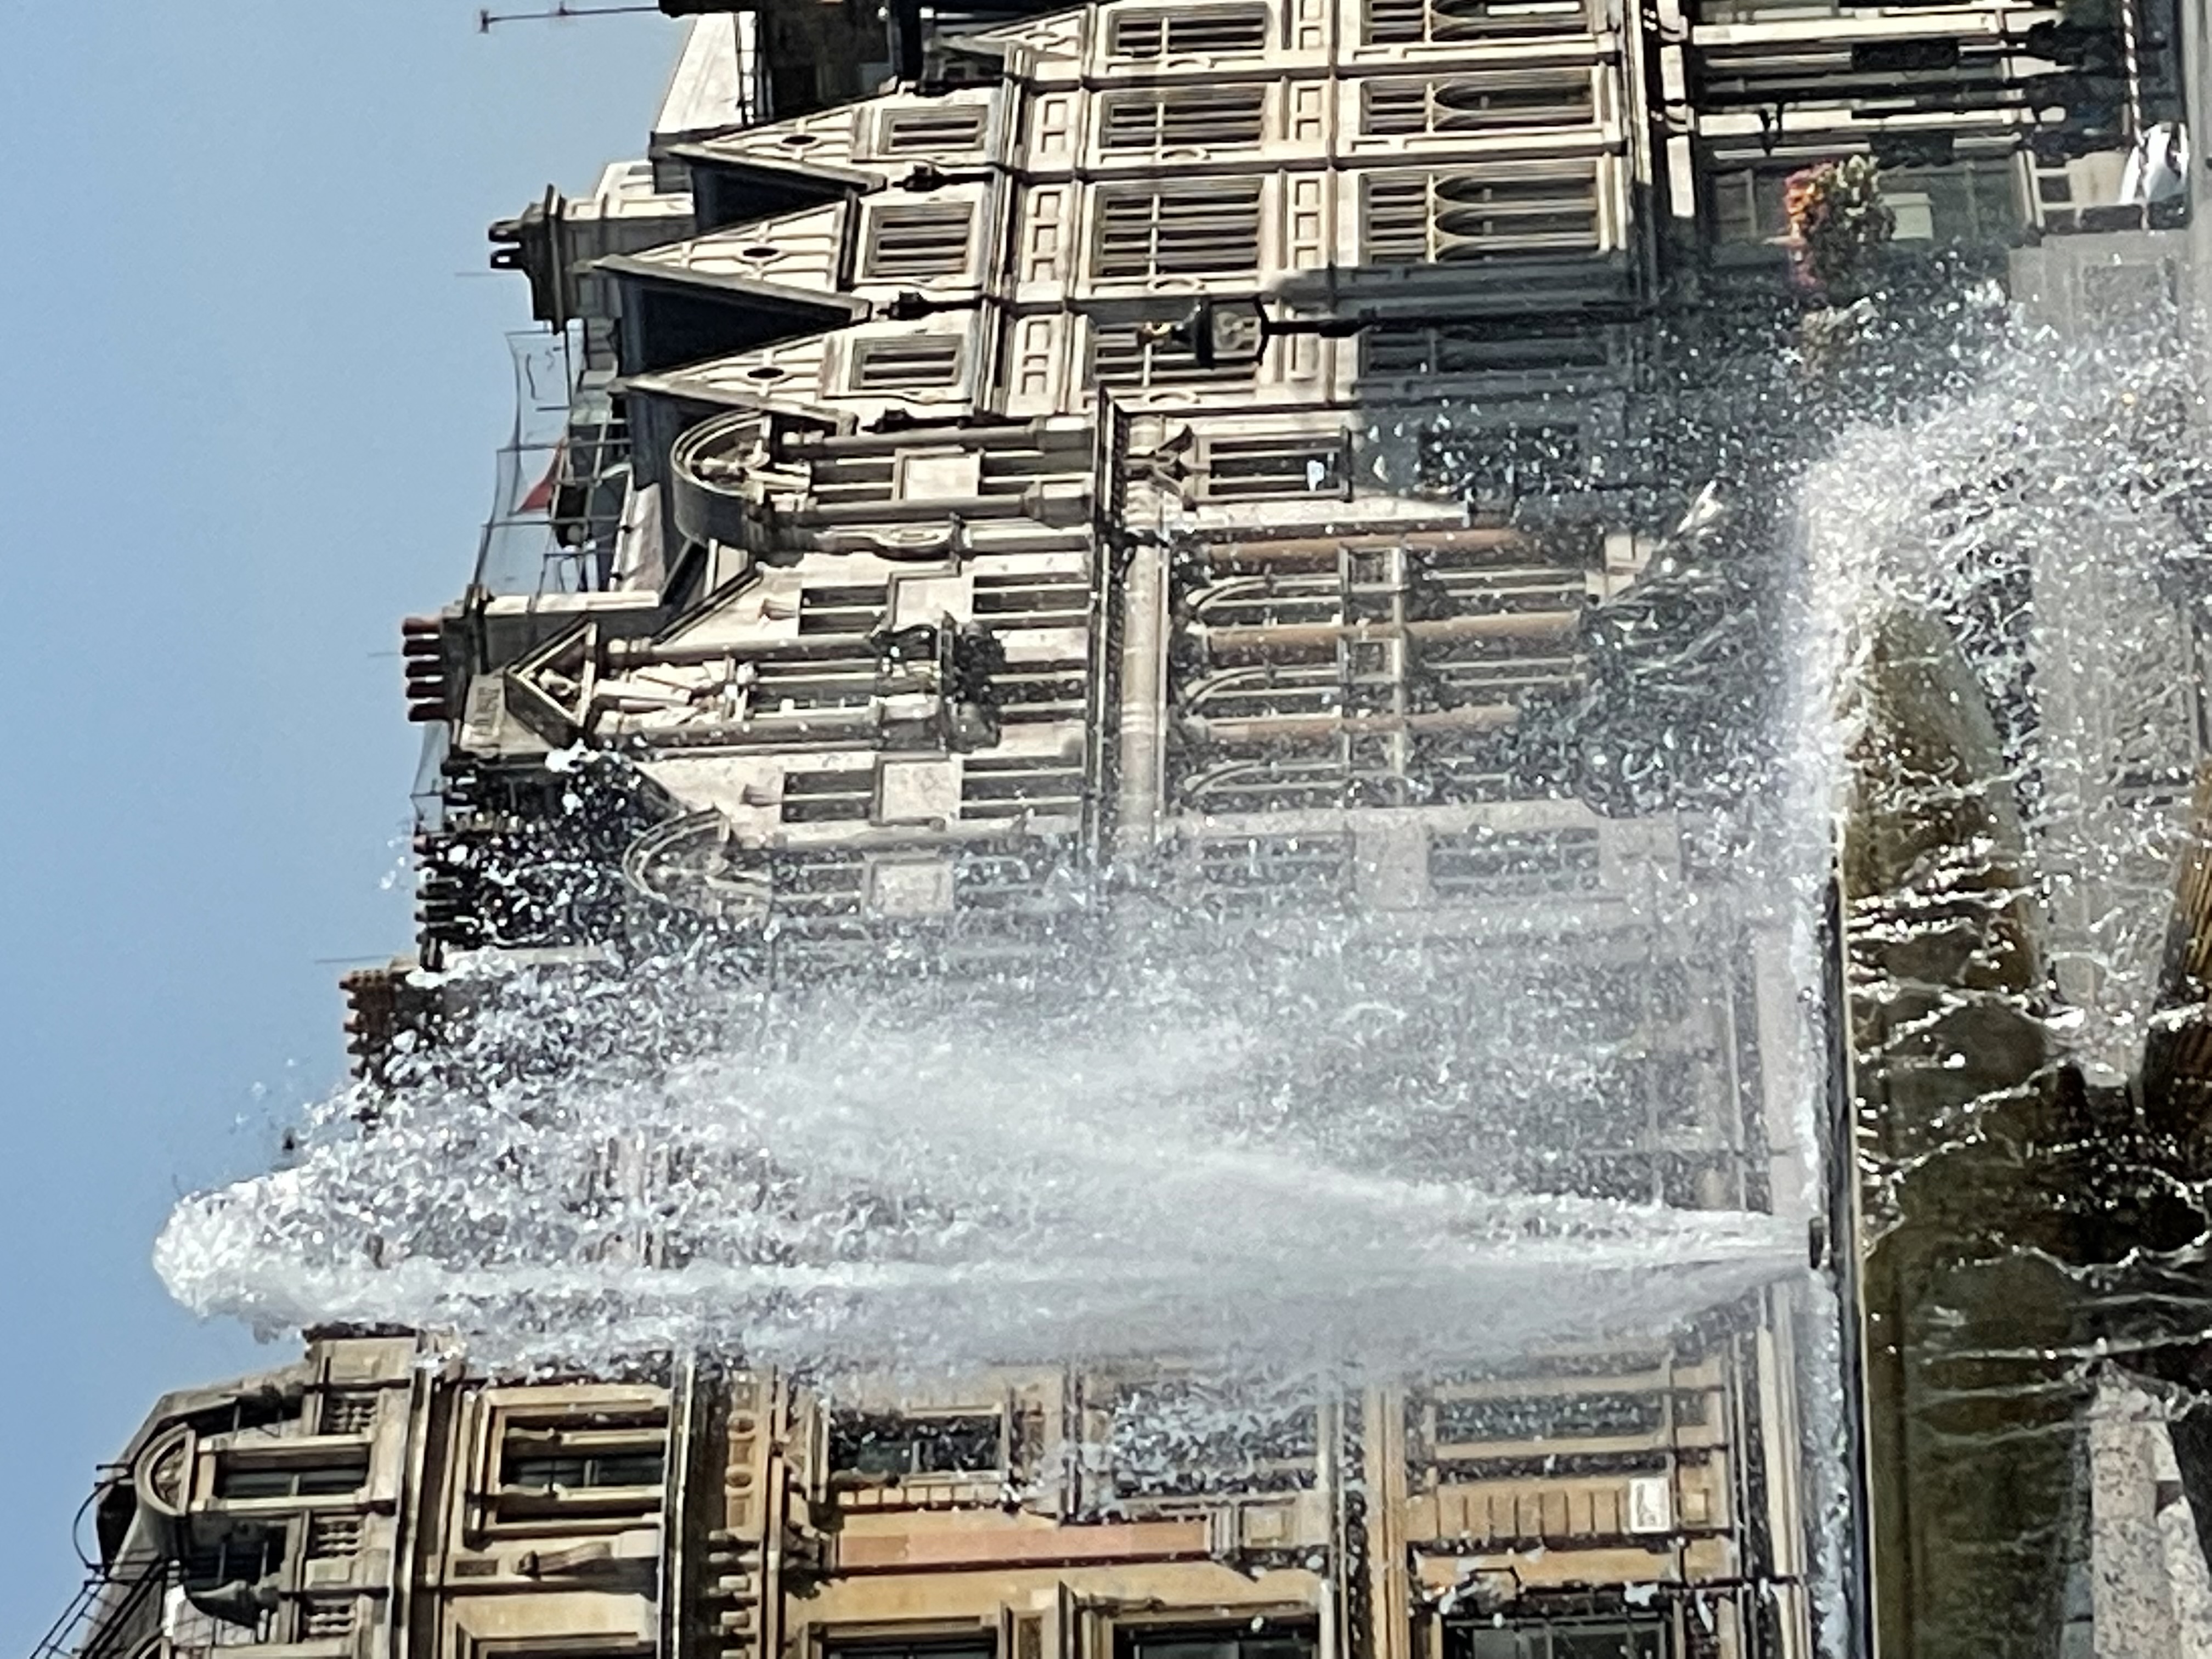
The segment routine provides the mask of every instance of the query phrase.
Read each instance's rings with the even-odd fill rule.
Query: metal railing
[[[33,1647],[28,1659],[118,1659],[159,1628],[158,1601],[173,1578],[173,1563],[166,1557],[124,1557],[88,1577],[68,1606]],[[145,1617],[150,1604],[156,1615],[149,1623]]]

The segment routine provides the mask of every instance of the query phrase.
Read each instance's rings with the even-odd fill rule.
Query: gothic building
[[[462,1013],[436,969],[709,938],[763,976],[831,976],[897,949],[946,972],[1095,953],[1166,918],[1187,942],[1325,915],[1357,953],[1414,951],[1446,969],[1534,933],[1626,1013],[1607,1128],[1522,1174],[1565,1193],[1814,1220],[1801,1029],[1783,923],[1758,920],[1699,802],[1582,741],[1630,623],[1686,600],[1667,586],[1728,514],[1703,377],[1729,340],[1774,346],[1811,300],[1789,190],[1807,168],[1863,154],[1881,162],[1890,264],[1988,275],[2041,239],[2144,229],[2154,210],[2118,200],[2124,155],[2179,99],[2170,19],[2090,27],[2033,4],[1849,5],[1740,0],[1133,0],[872,31],[853,10],[774,0],[743,17],[703,7],[647,155],[494,228],[566,357],[565,410],[456,604],[404,625],[410,713],[430,731],[419,953],[347,983],[363,1070]],[[1354,1387],[1250,1392],[1164,1358],[980,1374],[958,1383],[795,1378],[679,1356],[601,1379],[504,1379],[427,1337],[320,1333],[296,1366],[161,1403],[98,1492],[102,1574],[87,1594],[82,1659],[181,1659],[218,1646],[274,1659],[1796,1659],[1811,1652],[1817,1497],[1804,1490],[1796,1351],[1812,1315],[1788,1285],[1754,1293],[1673,1340]],[[1658,939],[1662,900],[1687,890],[1721,921]],[[1438,1029],[1454,981],[1435,971],[1413,1030]]]

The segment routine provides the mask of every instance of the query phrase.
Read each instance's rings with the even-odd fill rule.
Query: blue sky
[[[399,863],[417,732],[403,720],[398,620],[453,598],[465,580],[512,403],[504,331],[528,323],[525,285],[484,271],[486,225],[557,184],[581,191],[605,160],[639,152],[680,30],[656,16],[507,27],[485,38],[461,0],[0,1],[0,310],[10,325],[0,386],[9,697],[0,803],[0,1402],[11,1429],[0,1505],[0,1656],[25,1654],[77,1581],[69,1526],[94,1474],[162,1390],[288,1359],[236,1328],[199,1324],[167,1303],[147,1262],[150,1242],[176,1193],[264,1164],[282,1121],[343,1075],[335,978],[343,963],[404,946],[410,901]]]

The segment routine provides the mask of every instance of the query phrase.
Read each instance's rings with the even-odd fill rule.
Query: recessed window
[[[516,1490],[541,1492],[659,1486],[663,1480],[665,1457],[660,1449],[626,1449],[597,1453],[576,1452],[544,1452],[510,1449],[502,1460],[501,1485]]]
[[[1099,142],[1105,149],[1147,151],[1175,148],[1257,143],[1264,134],[1265,90],[1256,86],[1193,86],[1110,93],[1103,100]]]
[[[1346,447],[1340,435],[1287,435],[1278,437],[1212,440],[1206,444],[1204,493],[1210,501],[1300,496],[1343,496],[1349,489],[1349,466]]]
[[[1436,1404],[1436,1440],[1443,1445],[1486,1442],[1544,1442],[1571,1439],[1642,1438],[1660,1432],[1666,1425],[1666,1397],[1659,1393],[1564,1392],[1556,1394],[1440,1399]]]
[[[792,771],[786,773],[779,817],[782,823],[866,822],[872,814],[876,793],[876,772],[872,766],[865,768]]]
[[[1365,263],[1378,266],[1481,263],[1492,260],[1593,253],[1599,246],[1596,164],[1586,158],[1449,173],[1385,173],[1367,179],[1363,201],[1363,257]]]
[[[988,106],[974,103],[949,103],[893,110],[884,116],[880,149],[887,156],[971,150],[981,143]]]
[[[1420,79],[1382,78],[1366,82],[1362,97],[1362,129],[1370,135],[1478,132],[1501,129],[1588,125],[1595,119],[1595,93],[1591,73],[1583,69],[1546,70],[1537,69]]]
[[[274,1499],[357,1492],[366,1483],[368,1466],[365,1448],[358,1456],[342,1456],[312,1462],[278,1462],[244,1454],[225,1455],[218,1466],[215,1495],[226,1499]]]
[[[1232,1626],[1183,1626],[1125,1629],[1118,1634],[1116,1659],[1315,1659],[1318,1646],[1311,1627],[1273,1625],[1256,1620]]]
[[[287,1532],[279,1528],[230,1529],[214,1538],[198,1529],[191,1535],[179,1565],[181,1581],[198,1605],[229,1622],[252,1626],[259,1623],[264,1611],[250,1599],[241,1599],[234,1608],[222,1607],[204,1594],[228,1586],[254,1586],[283,1571],[287,1554]]]
[[[1366,0],[1366,40],[1371,44],[1419,44],[1494,40],[1585,32],[1587,24],[1582,0]]]
[[[933,389],[951,386],[958,380],[964,343],[960,336],[947,334],[918,334],[861,339],[857,343],[854,356],[853,389],[860,392],[895,392]]]
[[[832,1423],[830,1459],[832,1470],[891,1480],[927,1475],[992,1474],[1004,1468],[1003,1419],[998,1413],[944,1414],[847,1413],[836,1417]]]
[[[965,202],[878,208],[870,218],[867,243],[862,263],[862,276],[872,281],[922,280],[962,275],[968,270],[973,207]]]
[[[1189,345],[1159,335],[1155,325],[1126,322],[1094,324],[1091,329],[1090,378],[1093,384],[1118,390],[1136,390],[1186,386],[1249,383],[1255,366],[1250,362],[1202,366]]]
[[[1207,1493],[1285,1492],[1307,1489],[1314,1483],[1318,1445],[1316,1410],[1307,1400],[1273,1398],[1195,1379],[1163,1379],[1125,1387],[1109,1403],[1104,1448],[1115,1492],[1127,1498],[1183,1497]],[[1271,836],[1209,842],[1202,848],[1205,879],[1256,897],[1270,892],[1289,897],[1335,884],[1349,842],[1340,836]]]
[[[1038,573],[1035,574],[979,574],[973,578],[972,594],[973,613],[978,624],[994,629],[1081,627],[1088,623],[1091,588],[1089,578],[1074,573]]]
[[[887,584],[811,585],[802,589],[796,630],[802,636],[828,635],[869,635],[884,618],[890,600]]]
[[[1195,179],[1143,188],[1113,188],[1102,192],[1098,199],[1097,274],[1102,277],[1139,277],[1168,274],[1244,271],[1257,267],[1261,185],[1257,179]]]
[[[1480,327],[1370,330],[1361,336],[1362,373],[1375,377],[1501,374],[1521,376],[1606,368],[1613,362],[1616,343],[1610,331],[1571,319],[1557,323],[1525,325],[1509,336]]]
[[[831,1638],[824,1646],[825,1659],[998,1659],[998,1644],[992,1637],[979,1632],[971,1635],[888,1642],[876,1639],[848,1642]]]
[[[1443,899],[1595,892],[1602,884],[1600,839],[1597,830],[1587,829],[1495,830],[1480,828],[1465,832],[1437,836],[1430,844],[1428,863],[1431,890]],[[1505,1413],[1513,1402],[1466,1402],[1469,1431],[1478,1427],[1485,1412]],[[1462,1438],[1522,1437],[1509,1434],[1491,1435],[1471,1432]]]
[[[1110,51],[1116,56],[1135,58],[1156,58],[1171,55],[1260,52],[1267,46],[1270,17],[1265,7],[1196,7],[1174,12],[1152,11],[1122,13],[1113,21]]]
[[[495,1478],[502,1516],[571,1511],[610,1516],[649,1513],[658,1509],[665,1474],[666,1435],[659,1420],[598,1418],[507,1423],[501,1436]]]
[[[1446,1659],[1673,1659],[1674,1650],[1670,1629],[1663,1614],[1654,1612],[1614,1617],[1501,1620],[1447,1628]]]

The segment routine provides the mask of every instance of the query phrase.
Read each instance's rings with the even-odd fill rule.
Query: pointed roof
[[[595,267],[623,285],[622,362],[631,375],[656,374],[688,363],[736,355],[861,320],[872,313],[869,301],[837,290],[839,257],[847,233],[848,204],[840,203],[668,244],[635,254],[605,257]]]

